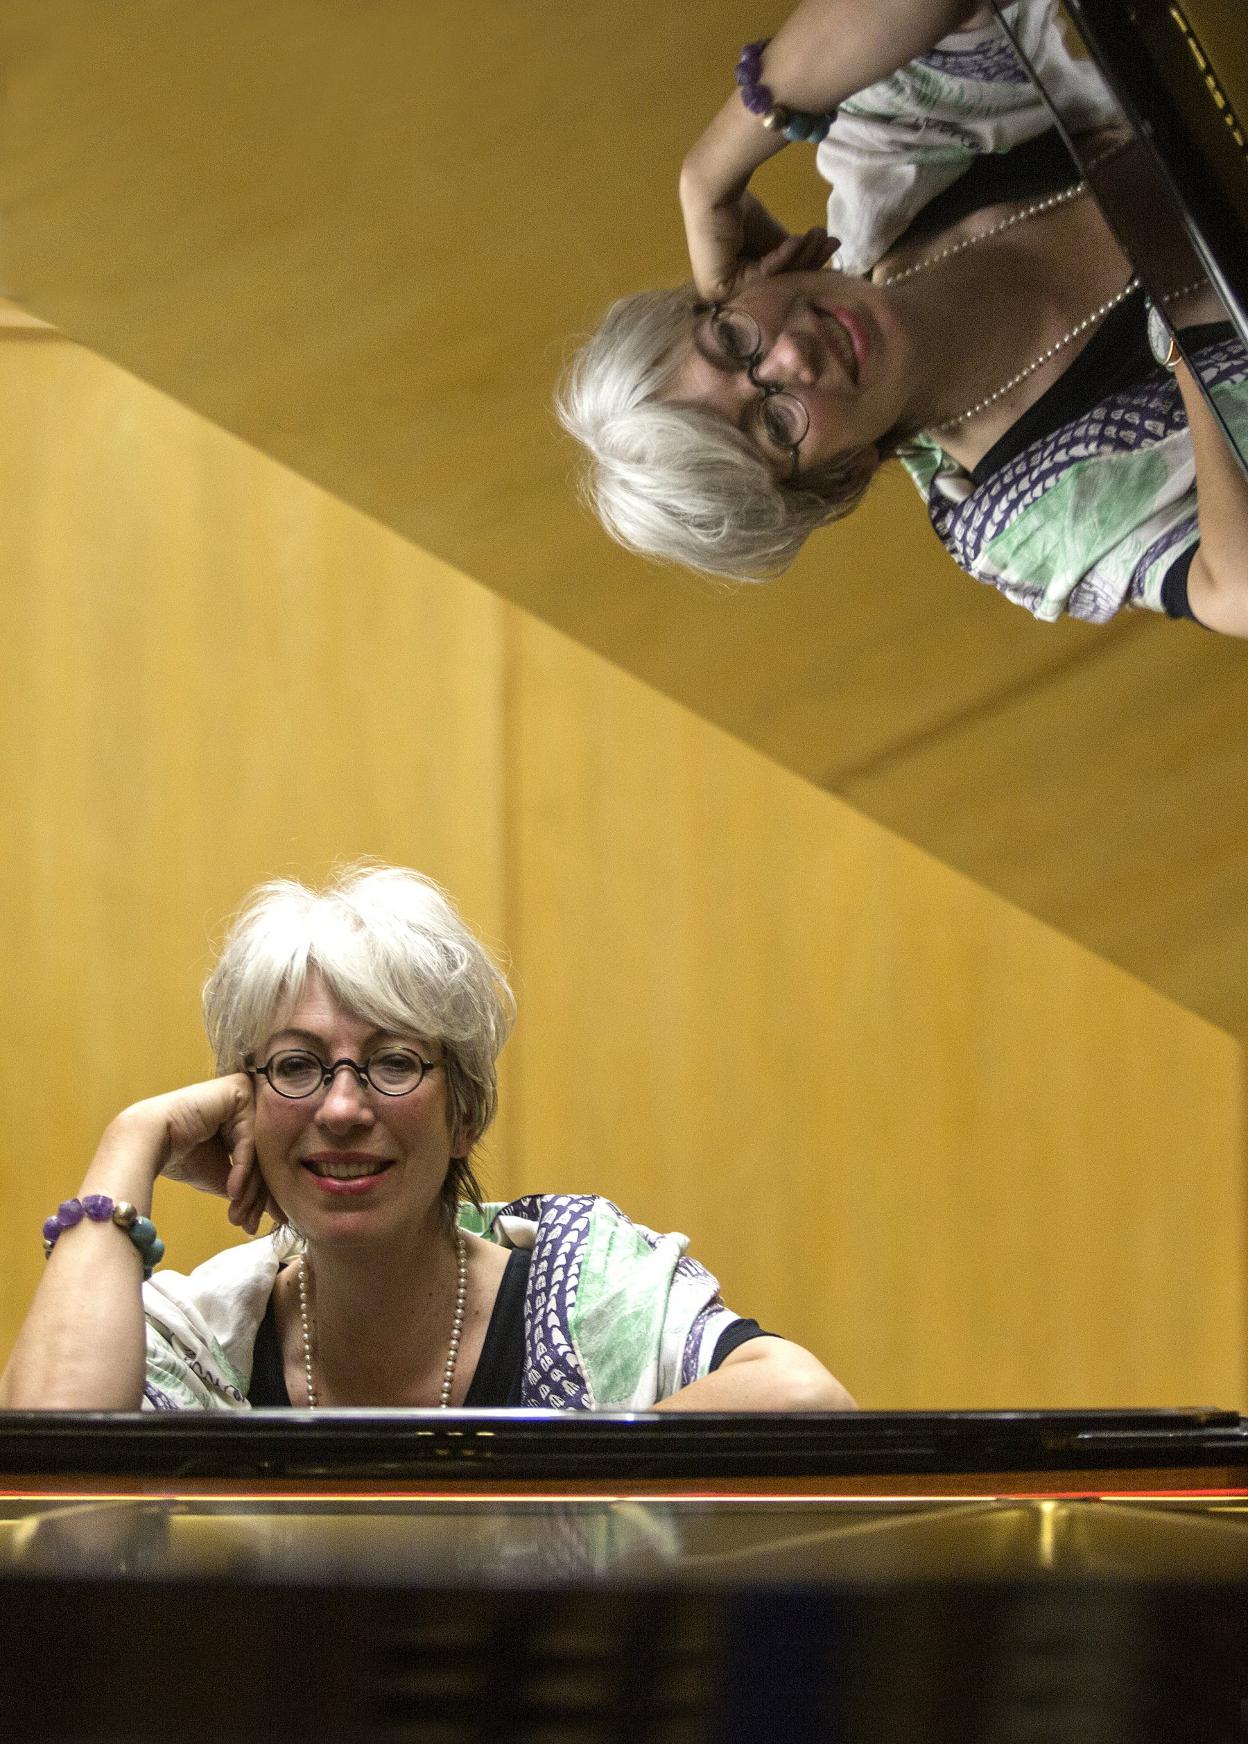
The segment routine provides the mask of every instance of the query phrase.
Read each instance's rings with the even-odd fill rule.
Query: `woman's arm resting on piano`
[[[1227,439],[1186,365],[1180,361],[1175,371],[1189,421],[1195,459],[1200,542],[1188,574],[1188,601],[1197,620],[1207,628],[1226,634],[1248,638],[1248,481],[1230,450]]]
[[[853,1398],[811,1352],[782,1338],[768,1335],[753,1338],[733,1349],[716,1370],[655,1405],[657,1411],[824,1411],[857,1409]]]

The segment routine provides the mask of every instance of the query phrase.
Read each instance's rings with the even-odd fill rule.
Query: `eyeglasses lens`
[[[752,317],[735,308],[724,307],[717,310],[712,317],[712,324],[719,344],[728,357],[739,364],[753,360],[761,349],[762,341],[761,331]]]
[[[414,1051],[398,1048],[386,1048],[376,1051],[359,1069],[350,1061],[339,1061],[336,1065],[362,1074],[367,1083],[382,1094],[394,1096],[406,1094],[418,1086],[424,1075],[424,1061]],[[313,1095],[324,1083],[328,1067],[318,1056],[302,1050],[284,1050],[271,1057],[264,1071],[270,1085],[279,1094],[289,1099],[302,1099]]]

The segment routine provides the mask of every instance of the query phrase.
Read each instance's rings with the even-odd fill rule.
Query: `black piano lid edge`
[[[1119,0],[1065,0],[1066,7],[1098,68],[1125,113],[1139,140],[1149,148],[1158,170],[1174,196],[1184,228],[1240,330],[1248,338],[1248,274],[1244,269],[1242,231],[1229,201],[1209,176],[1193,172],[1202,159],[1190,126],[1147,45],[1129,31]]]
[[[880,1413],[797,1415],[625,1415],[554,1412],[345,1412],[11,1413],[5,1418],[0,1467],[14,1475],[146,1475],[167,1478],[291,1478],[347,1481],[419,1479],[628,1479],[818,1476],[1241,1466],[1248,1477],[1248,1424],[1233,1411],[1195,1409],[1187,1411]]]

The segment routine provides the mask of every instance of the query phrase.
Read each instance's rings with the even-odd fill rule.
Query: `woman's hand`
[[[714,1371],[655,1404],[653,1410],[671,1412],[710,1411],[848,1411],[858,1409],[851,1395],[812,1353],[792,1342],[767,1334],[750,1340],[734,1349]]]
[[[254,1235],[266,1210],[280,1222],[283,1216],[269,1196],[255,1154],[255,1092],[252,1077],[240,1071],[148,1099],[125,1111],[113,1125],[148,1147],[156,1174],[229,1199],[229,1220]]]
[[[814,227],[803,233],[783,236],[781,241],[758,259],[747,260],[742,263],[736,281],[737,288],[753,280],[787,272],[817,270],[825,267],[839,245],[838,238],[830,237],[824,227]]]
[[[969,27],[992,15],[977,0],[803,0],[767,45],[763,78],[782,105],[825,115],[852,94],[881,79],[929,49],[951,29]],[[785,236],[783,228],[747,191],[755,170],[786,145],[783,135],[767,129],[734,92],[690,149],[682,166],[679,189],[693,279],[699,295],[708,301],[724,300],[735,288],[744,265],[772,251]]]
[[[786,142],[761,127],[735,98],[718,115],[687,156],[680,175],[679,194],[695,288],[704,301],[724,301],[737,286],[744,267],[767,256],[788,239],[787,231],[747,189],[753,171]]]
[[[840,244],[821,227],[791,235],[743,185],[715,199],[710,189],[682,175],[681,196],[695,286],[706,302],[722,302],[750,278],[786,271],[815,270],[825,266]]]
[[[168,1104],[165,1115],[170,1151],[162,1172],[169,1178],[229,1198],[228,1220],[254,1235],[266,1210],[278,1222],[285,1217],[271,1199],[258,1164],[255,1147],[255,1082],[248,1074],[239,1072],[186,1088],[158,1101]]]

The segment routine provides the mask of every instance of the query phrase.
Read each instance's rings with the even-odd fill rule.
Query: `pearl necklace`
[[[966,422],[999,401],[1092,326],[1119,305],[1138,288],[1138,278],[1133,274],[1119,291],[1103,302],[998,388],[957,414],[924,426],[929,433],[936,433]],[[1042,215],[1083,195],[1088,191],[1087,182],[1081,181],[1067,189],[1034,202],[983,231],[965,238],[893,274],[875,281],[883,287],[899,284],[1020,224]]]
[[[1019,211],[1009,215],[984,231],[966,237],[907,267],[874,282],[884,286],[898,284],[978,245],[1017,225],[1044,214],[1087,193],[1089,187],[1084,180],[1067,189],[1037,201]]]
[[[1133,273],[1125,285],[1111,297],[1107,299],[998,388],[958,414],[926,426],[928,431],[934,433],[968,421],[1004,397],[1095,323],[1126,300],[1139,286],[1139,279]]]
[[[455,1307],[451,1335],[439,1398],[439,1409],[449,1409],[465,1316],[467,1289],[467,1250],[462,1232],[457,1226],[454,1232],[457,1262],[457,1283]],[[314,1319],[310,1312],[307,1285],[308,1257],[306,1250],[300,1255],[298,1274],[299,1301],[308,1409],[318,1408],[318,1401],[313,1375],[312,1351]]]

